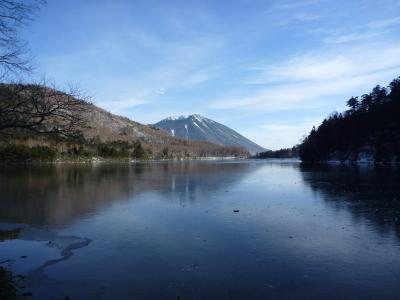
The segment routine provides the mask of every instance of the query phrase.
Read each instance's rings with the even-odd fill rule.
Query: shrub
[[[0,161],[7,162],[15,162],[38,161],[52,161],[56,158],[57,154],[57,150],[53,148],[46,146],[38,146],[30,147],[23,145],[8,145],[0,149]]]

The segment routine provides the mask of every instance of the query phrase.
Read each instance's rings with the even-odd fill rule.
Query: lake
[[[155,162],[131,164],[0,166],[0,266],[8,268],[15,275],[24,275],[21,292],[32,293],[32,299],[282,299],[399,299],[400,289],[400,172],[396,167],[303,165],[296,161],[245,160],[241,161],[205,161]]]

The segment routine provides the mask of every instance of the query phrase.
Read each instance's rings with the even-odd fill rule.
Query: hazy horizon
[[[293,146],[315,125],[332,112],[344,110],[346,99],[369,92],[377,84],[385,86],[394,78],[400,76],[400,1],[332,1],[328,0],[276,1],[243,0],[237,1],[111,1],[77,1],[59,2],[50,0],[37,14],[35,21],[22,30],[35,61],[37,78],[45,76],[62,86],[68,83],[76,84],[93,96],[94,104],[115,113],[145,124],[155,123],[169,116],[199,114],[228,126],[265,148],[274,149]]]

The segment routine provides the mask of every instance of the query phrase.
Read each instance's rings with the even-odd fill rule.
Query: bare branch
[[[21,41],[18,34],[18,30],[32,21],[35,13],[45,2],[44,0],[0,0],[0,79],[4,79],[8,73],[28,72],[32,69],[29,63],[28,51],[25,43]]]
[[[79,89],[71,87],[67,92],[61,91],[52,86],[52,88],[46,82],[39,84],[0,84],[0,132],[18,129],[29,130],[38,133],[51,133],[69,137],[79,135],[82,129],[88,127],[87,122],[87,114],[93,107],[89,101],[88,97],[84,97]]]

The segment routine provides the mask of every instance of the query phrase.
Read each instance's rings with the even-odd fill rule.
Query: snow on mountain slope
[[[197,114],[193,114],[195,115],[172,117],[168,117],[153,125],[163,130],[171,135],[182,139],[202,141],[205,141],[225,146],[241,147],[247,149],[252,154],[259,152],[265,151],[266,149],[258,145],[231,129],[219,123],[207,118],[201,116]]]

